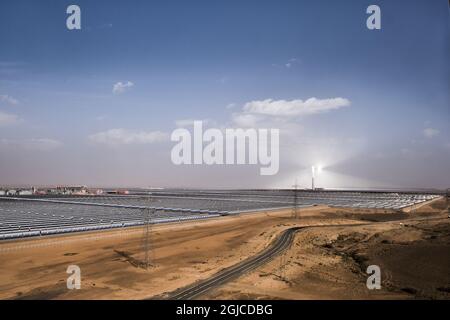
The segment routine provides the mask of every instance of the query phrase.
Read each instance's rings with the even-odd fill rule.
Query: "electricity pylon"
[[[151,258],[151,217],[154,213],[154,209],[151,209],[149,205],[151,203],[148,203],[146,208],[142,209],[144,227],[143,225],[143,244],[144,256],[143,265],[145,269],[148,269],[151,264],[150,260]]]
[[[143,238],[144,244],[144,266],[147,270],[150,264],[150,258],[149,254],[150,248],[150,208],[145,208],[147,209],[143,209],[144,219],[144,240]]]
[[[448,213],[448,217],[450,218],[450,205],[449,207],[450,203],[450,189],[449,187],[446,191],[446,205]]]
[[[299,218],[298,217],[298,187],[297,180],[296,178],[295,183],[293,186],[294,190],[294,200],[292,213],[292,217],[295,219]]]

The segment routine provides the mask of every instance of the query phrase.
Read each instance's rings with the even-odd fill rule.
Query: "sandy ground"
[[[137,228],[43,238],[34,240],[0,242],[0,299],[141,299],[159,295],[208,277],[214,273],[262,250],[284,229],[295,225],[316,227],[304,229],[297,234],[294,245],[282,256],[270,263],[208,294],[205,298],[271,298],[276,299],[379,298],[449,298],[449,224],[442,201],[437,201],[407,213],[394,213],[381,210],[348,210],[319,207],[299,210],[299,219],[293,219],[291,210],[244,215],[177,224],[152,226],[150,240],[152,266],[147,269],[143,268],[144,230]],[[382,289],[370,291],[365,287],[365,265],[378,264],[382,271]],[[81,268],[81,290],[68,290],[66,286],[67,267],[74,264]]]
[[[450,299],[450,223],[444,199],[416,209],[408,214],[387,215],[383,214],[374,214],[360,215],[361,219],[380,222],[351,226],[308,228],[299,232],[292,247],[284,254],[265,266],[254,272],[224,286],[209,294],[206,298],[243,299],[418,299]],[[382,283],[380,290],[369,290],[366,285],[367,277],[366,270],[369,265],[376,265],[380,266]],[[350,217],[355,215],[339,210],[335,213]]]

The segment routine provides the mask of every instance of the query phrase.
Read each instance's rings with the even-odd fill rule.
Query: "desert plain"
[[[304,227],[296,233],[293,244],[284,252],[262,266],[202,295],[200,299],[450,299],[450,223],[446,199],[440,198],[422,205],[400,211],[387,210],[335,208],[320,206],[298,209],[296,216],[291,209],[242,214],[198,221],[152,225],[147,239],[145,228],[139,227],[0,242],[0,299],[164,299],[170,292],[209,277],[222,269],[233,265],[262,251],[285,229],[296,226]],[[381,271],[381,290],[369,290],[366,285],[368,275],[366,271],[368,265],[378,265]],[[68,290],[66,283],[69,276],[66,272],[68,265],[78,265],[81,271],[81,290]],[[146,246],[148,248],[149,266],[144,263]]]

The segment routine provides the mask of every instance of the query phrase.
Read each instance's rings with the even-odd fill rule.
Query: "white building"
[[[88,190],[87,186],[83,186],[85,185],[81,186],[58,186],[56,189],[56,193],[60,194],[71,195],[84,195],[88,193]]]
[[[33,195],[33,190],[29,189],[23,189],[25,190],[20,190],[18,191],[18,195]]]

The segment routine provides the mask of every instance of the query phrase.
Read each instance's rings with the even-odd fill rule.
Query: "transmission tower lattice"
[[[294,200],[292,212],[292,217],[295,219],[299,218],[298,217],[298,186],[297,181],[296,179],[294,186],[293,184],[294,191]]]
[[[449,207],[450,203],[450,189],[449,187],[446,191],[446,205],[448,213],[448,217],[450,218],[450,205]]]
[[[147,207],[147,208],[142,209],[144,226],[143,227],[143,249],[144,253],[143,266],[146,270],[147,269],[151,266],[151,232],[151,217],[154,213],[154,209],[151,209]]]

